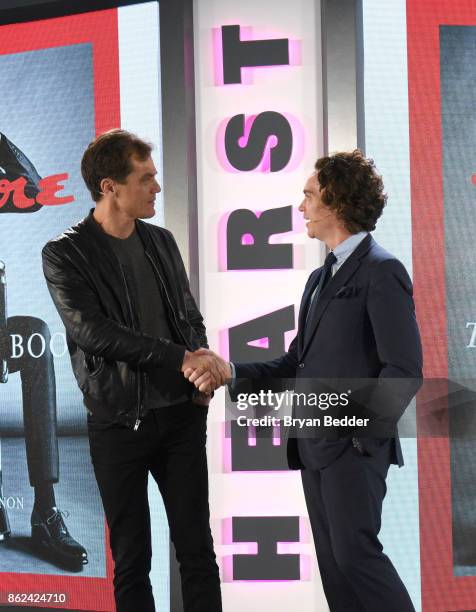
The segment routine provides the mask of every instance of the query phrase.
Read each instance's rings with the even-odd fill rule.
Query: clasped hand
[[[227,379],[231,379],[231,371],[230,364],[215,353],[207,349],[201,348],[194,352],[186,351],[181,370],[186,378],[201,392],[209,394],[221,386],[224,385]]]

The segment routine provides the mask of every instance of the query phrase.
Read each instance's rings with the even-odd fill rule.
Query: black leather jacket
[[[170,231],[141,221],[136,221],[136,228],[163,291],[173,333],[180,342],[149,336],[139,331],[137,314],[134,310],[124,271],[109,244],[107,238],[92,217],[92,210],[88,217],[46,244],[42,252],[44,274],[53,300],[66,329],[66,337],[74,373],[84,397],[84,402],[89,412],[102,422],[118,422],[136,429],[147,411],[143,404],[146,369],[153,367],[163,368],[163,375],[167,377],[167,370],[180,370],[186,348],[192,351],[202,346],[208,347],[203,319],[192,296],[183,262],[176,243]],[[191,397],[194,388],[190,385]]]

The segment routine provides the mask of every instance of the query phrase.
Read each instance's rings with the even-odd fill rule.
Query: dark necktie
[[[328,282],[332,277],[332,265],[338,260],[332,251],[328,253],[328,254],[325,260],[322,272],[317,286],[310,299],[310,301],[306,319],[305,334],[307,334],[311,326],[312,321],[314,317],[319,297]]]

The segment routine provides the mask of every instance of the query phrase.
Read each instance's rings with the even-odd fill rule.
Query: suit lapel
[[[309,302],[311,296],[319,281],[323,268],[321,267],[312,273],[312,280],[310,279],[306,287],[302,297],[298,319],[298,353],[301,354],[303,349],[304,338],[306,318],[306,314],[308,310]]]
[[[304,313],[300,314],[300,336],[302,339],[300,355],[301,360],[309,347],[322,317],[336,292],[347,283],[349,279],[353,276],[361,264],[361,260],[370,248],[374,239],[370,236],[364,238],[355,250],[343,264],[332,278],[328,282],[319,297],[316,306],[315,314],[312,321],[308,320],[306,324]],[[306,342],[304,339],[305,334],[304,329],[305,324],[312,327],[308,332]]]

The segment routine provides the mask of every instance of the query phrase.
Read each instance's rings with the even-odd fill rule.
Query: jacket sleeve
[[[398,421],[422,384],[422,372],[423,362],[421,341],[415,314],[412,283],[402,263],[395,259],[380,262],[371,280],[367,300],[367,310],[381,367],[379,377],[371,383],[364,409],[370,420],[370,429],[355,432],[365,450],[370,452],[379,446],[378,439],[394,435]]]
[[[61,245],[59,240],[48,242],[42,251],[43,271],[51,297],[66,329],[68,335],[84,352],[113,361],[123,361],[135,366],[158,366],[179,371],[185,352],[185,347],[173,343],[167,339],[155,338],[133,330],[107,317],[101,307],[99,298],[95,291],[70,260]]]
[[[421,342],[415,314],[412,283],[402,263],[395,259],[385,261],[379,264],[370,284],[367,302],[367,309],[375,339],[379,359],[382,365],[380,373],[380,378],[421,377],[423,363]]]
[[[295,379],[297,362],[297,335],[291,343],[287,352],[283,355],[273,360],[265,362],[241,363],[234,363],[235,377],[228,386],[229,391],[232,401],[236,401],[239,394],[244,393],[255,393],[270,390],[276,393],[282,392],[292,387]]]
[[[291,343],[287,352],[283,355],[273,360],[265,362],[245,363],[247,364],[235,363],[236,378],[245,378],[256,379],[265,378],[269,379],[274,378],[294,378],[296,373],[297,361],[297,335]]]
[[[175,256],[179,270],[180,278],[180,285],[183,291],[186,307],[186,311],[187,318],[198,336],[201,347],[208,348],[208,343],[205,326],[203,322],[203,318],[198,308],[190,289],[189,281],[180,251],[173,235],[169,230],[162,228],[168,235],[175,251]]]

